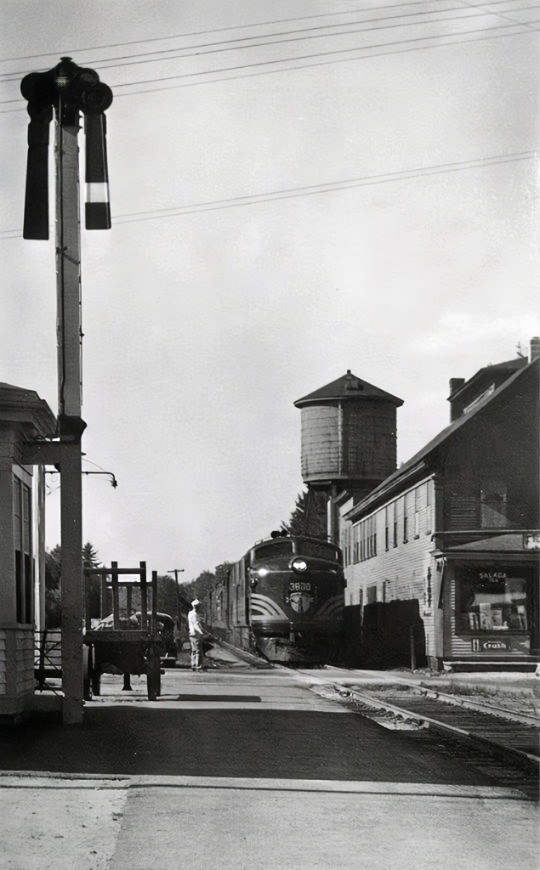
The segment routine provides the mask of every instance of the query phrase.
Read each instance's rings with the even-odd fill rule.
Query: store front
[[[508,534],[462,546],[449,548],[443,555],[445,576],[443,596],[444,626],[444,664],[481,664],[535,665],[539,659],[538,614],[538,551],[531,546],[532,535]]]

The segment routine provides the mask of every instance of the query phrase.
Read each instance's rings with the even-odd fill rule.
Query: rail
[[[377,710],[383,710],[397,717],[408,719],[473,743],[478,743],[536,766],[540,764],[539,731],[540,722],[537,717],[516,714],[494,705],[485,705],[414,685],[402,684],[400,688],[390,687],[379,690],[360,690],[335,684],[334,689],[344,698]]]

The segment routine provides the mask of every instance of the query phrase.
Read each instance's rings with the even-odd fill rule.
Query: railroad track
[[[364,707],[366,715],[382,711],[387,715],[450,734],[454,737],[481,744],[536,766],[540,763],[539,738],[539,721],[537,717],[515,713],[496,706],[470,701],[459,696],[452,695],[411,684],[404,684],[398,687],[392,686],[380,688],[357,689],[335,685],[334,689],[342,699],[354,702],[357,707]]]
[[[537,773],[540,760],[540,719],[536,716],[519,713],[487,703],[483,703],[408,682],[401,679],[395,684],[360,689],[349,685],[343,686],[327,677],[318,678],[303,669],[259,662],[254,655],[243,653],[242,657],[252,665],[289,669],[308,680],[312,689],[326,695],[338,695],[341,700],[354,703],[357,709],[365,715],[381,720],[381,711],[388,722],[394,720],[413,722],[419,727],[427,727],[500,753],[526,764]],[[234,649],[235,653],[241,655],[240,651]],[[233,648],[224,643],[225,647]]]

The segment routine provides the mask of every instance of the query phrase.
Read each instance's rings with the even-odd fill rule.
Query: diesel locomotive
[[[319,664],[340,661],[343,634],[344,580],[340,548],[322,540],[274,533],[273,537],[257,542],[239,561],[220,573],[206,603],[206,621],[213,634],[241,649],[256,652],[269,661],[293,664]]]

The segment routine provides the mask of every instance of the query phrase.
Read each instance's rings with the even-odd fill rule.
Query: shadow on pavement
[[[143,775],[253,777],[408,782],[465,785],[490,785],[493,781],[458,760],[445,756],[443,760],[436,746],[419,732],[391,732],[359,716],[345,716],[313,711],[223,710],[191,710],[109,706],[86,708],[83,725],[64,726],[56,716],[44,715],[17,726],[0,728],[0,769],[6,771],[26,771],[107,775]]]

